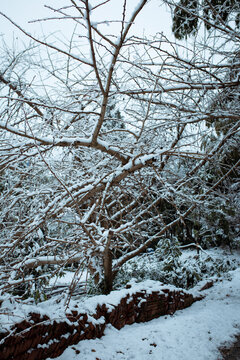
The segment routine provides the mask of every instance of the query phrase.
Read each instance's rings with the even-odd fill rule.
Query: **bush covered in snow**
[[[236,269],[239,265],[239,261],[232,256],[223,256],[222,251],[218,249],[214,251],[215,250],[201,251],[198,255],[196,250],[181,250],[178,242],[169,239],[165,239],[159,243],[156,250],[142,255],[130,260],[125,264],[123,266],[115,280],[115,288],[126,285],[132,278],[137,281],[141,281],[147,279],[157,280],[167,284],[171,284],[183,288],[190,288],[196,285],[201,280],[214,276],[218,277],[231,270]]]

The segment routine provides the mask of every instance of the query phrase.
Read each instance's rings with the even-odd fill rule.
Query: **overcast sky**
[[[55,21],[45,21],[40,23],[29,23],[30,20],[42,18],[46,18],[50,16],[54,16],[56,15],[43,5],[47,5],[56,8],[62,5],[69,5],[71,4],[69,0],[9,0],[9,1],[0,1],[0,12],[2,12],[8,16],[15,22],[31,33],[38,37],[55,33],[55,35],[60,37],[65,36],[69,38],[71,35],[74,24],[71,20]],[[137,19],[133,29],[134,34],[140,36],[144,33],[146,35],[152,34],[163,31],[167,36],[171,36],[171,18],[169,12],[166,11],[166,6],[162,4],[161,0],[150,0]],[[107,7],[101,7],[98,12],[99,19],[104,20],[116,19],[122,12],[121,6],[123,2],[120,0],[112,0]],[[16,28],[1,16],[0,23],[0,33],[9,43],[14,38],[25,39],[24,35],[20,35]],[[138,4],[139,0],[128,0],[129,15],[134,7]],[[98,0],[92,0],[92,5],[93,5],[99,2]]]

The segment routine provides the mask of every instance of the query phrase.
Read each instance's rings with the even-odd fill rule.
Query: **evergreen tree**
[[[196,34],[198,30],[201,23],[203,22],[206,28],[209,30],[213,27],[227,25],[232,20],[234,20],[236,28],[239,28],[240,22],[240,4],[238,0],[180,0],[175,6],[173,14],[173,23],[172,30],[176,38],[180,40],[189,36]]]

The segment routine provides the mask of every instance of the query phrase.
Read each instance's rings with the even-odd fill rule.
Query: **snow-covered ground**
[[[72,271],[65,271],[63,275],[61,277],[57,276],[51,278],[49,284],[51,286],[60,285],[64,285],[68,286],[72,281],[74,278],[74,274],[76,274]],[[78,283],[79,282],[83,282],[87,280],[87,271],[83,271],[77,278]]]
[[[73,360],[77,359],[90,360],[113,360],[115,359],[128,360],[132,359],[141,360],[215,360],[220,359],[220,354],[218,348],[226,342],[233,341],[234,335],[240,333],[240,269],[231,272],[222,280],[215,283],[213,287],[202,292],[207,295],[204,299],[195,303],[189,308],[177,312],[172,316],[164,316],[146,323],[134,324],[123,328],[119,331],[109,325],[105,331],[105,335],[100,339],[80,341],[79,344],[67,348],[63,354],[56,359],[61,360]]]

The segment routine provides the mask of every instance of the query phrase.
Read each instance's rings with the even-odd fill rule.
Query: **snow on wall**
[[[157,282],[154,282],[154,286],[143,289],[143,286],[136,288],[135,287],[118,292],[116,291],[106,296],[98,296],[89,300],[96,306],[91,306],[91,310],[83,312],[82,304],[77,305],[75,302],[73,309],[59,319],[51,319],[49,315],[45,315],[41,312],[33,312],[29,313],[25,320],[15,324],[6,332],[0,333],[0,356],[1,360],[43,360],[49,357],[54,358],[62,354],[65,349],[69,346],[77,343],[81,340],[99,338],[104,334],[106,324],[112,324],[115,328],[120,329],[125,325],[129,325],[135,322],[142,322],[149,321],[162,315],[174,313],[177,310],[183,309],[189,306],[195,301],[200,299],[200,297],[195,297],[190,293],[174,287],[163,287],[160,283],[157,287]]]

